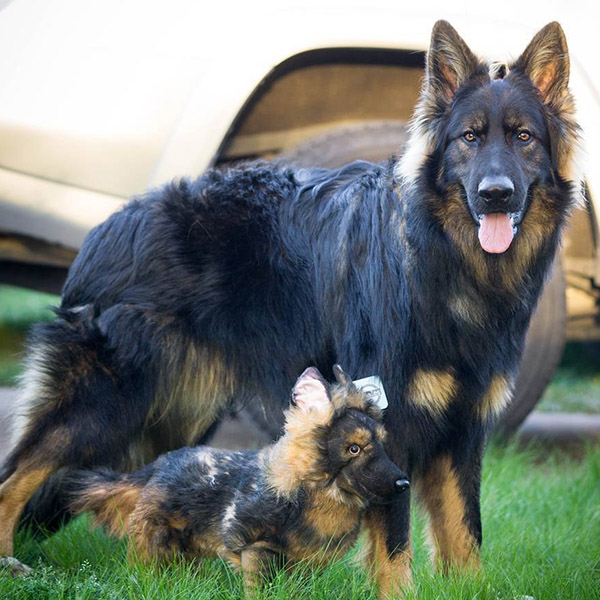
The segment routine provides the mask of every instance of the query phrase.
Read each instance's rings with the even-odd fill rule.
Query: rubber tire
[[[555,263],[552,275],[548,281],[530,325],[512,402],[500,419],[497,432],[501,437],[508,437],[515,432],[537,403],[554,374],[563,354],[566,336],[566,318],[565,279],[560,259]],[[405,123],[398,121],[377,121],[341,127],[311,139],[282,153],[281,157],[300,166],[318,166],[335,168],[357,159],[380,161],[400,151],[408,136]]]
[[[555,261],[551,275],[546,283],[537,308],[531,320],[522,357],[512,402],[501,417],[497,427],[497,434],[506,439],[516,431],[538,402],[547,386],[553,377],[563,355],[566,339],[567,310],[566,305],[566,285],[561,258],[559,255]]]
[[[340,167],[355,160],[360,159],[376,162],[384,160],[399,152],[408,139],[406,123],[399,121],[374,121],[343,126],[324,133],[283,152],[279,157],[290,161],[299,166],[306,167],[316,166],[330,168]]]

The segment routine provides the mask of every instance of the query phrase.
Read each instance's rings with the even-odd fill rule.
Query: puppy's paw
[[[13,557],[2,557],[0,560],[0,570],[6,570],[14,577],[18,577],[25,576],[31,574],[33,570]]]

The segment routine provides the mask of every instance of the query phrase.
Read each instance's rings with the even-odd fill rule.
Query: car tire
[[[566,340],[566,323],[567,319],[566,300],[566,284],[560,255],[555,261],[551,276],[547,281],[535,312],[531,320],[521,361],[512,402],[501,417],[496,432],[503,437],[508,437],[516,431],[538,402],[555,373],[563,354]]]
[[[547,282],[529,329],[512,402],[500,419],[497,431],[503,438],[513,434],[537,403],[555,372],[564,350],[566,322],[565,281],[561,263],[557,260],[551,277]],[[334,168],[358,159],[380,161],[400,151],[408,137],[406,123],[398,121],[378,121],[341,127],[311,139],[285,151],[279,156],[300,166],[317,166]],[[268,428],[274,432],[278,425]]]

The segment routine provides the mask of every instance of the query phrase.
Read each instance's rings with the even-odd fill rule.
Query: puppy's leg
[[[476,571],[480,566],[481,524],[479,499],[482,449],[473,450],[472,456],[453,454],[442,455],[433,460],[426,472],[416,480],[419,495],[430,517],[430,532],[433,545],[435,566],[445,572],[452,567]]]
[[[261,543],[257,543],[243,550],[241,556],[241,566],[244,582],[244,587],[246,595],[250,597],[254,596],[260,589],[264,581],[264,576],[268,573],[269,569],[275,562],[277,555],[269,548]]]
[[[367,510],[366,524],[369,548],[368,559],[373,579],[376,581],[380,599],[387,599],[402,597],[405,590],[411,586],[412,582],[411,564],[412,560],[412,552],[410,534],[410,493],[406,491],[392,504],[384,507],[378,506],[372,506]]]

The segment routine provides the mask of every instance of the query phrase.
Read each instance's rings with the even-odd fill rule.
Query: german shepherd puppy
[[[293,406],[287,410],[283,436],[274,444],[258,452],[233,452],[203,447],[185,448],[163,455],[156,461],[133,473],[121,475],[110,470],[82,471],[75,475],[76,494],[73,506],[75,512],[94,511],[97,522],[116,535],[128,534],[139,558],[172,559],[175,553],[193,557],[220,556],[236,569],[242,569],[246,585],[258,583],[258,576],[274,559],[283,558],[288,565],[307,560],[327,561],[346,553],[357,537],[367,504],[388,502],[409,487],[406,477],[384,452],[385,431],[381,423],[381,412],[336,365],[333,370],[339,383],[331,388],[314,366],[305,370],[292,389]]]
[[[406,470],[429,514],[438,565],[477,568],[481,541],[480,496],[481,463],[487,432],[510,398],[528,324],[555,255],[565,220],[580,191],[573,157],[579,134],[568,84],[569,62],[565,37],[557,22],[544,26],[513,65],[482,64],[448,22],[438,21],[433,30],[422,94],[416,110],[409,144],[400,161],[381,165],[357,162],[336,170],[301,170],[275,163],[258,163],[228,170],[211,170],[196,180],[182,179],[133,200],[90,233],[67,278],[57,321],[37,327],[31,337],[13,449],[0,475],[0,555],[11,555],[13,534],[25,505],[40,486],[27,513],[47,525],[61,508],[59,469],[147,463],[163,451],[200,442],[232,403],[259,397],[276,415],[298,372],[314,364],[331,380],[330,364],[342,363],[353,378],[379,374],[390,400],[385,419],[388,455]],[[382,595],[392,595],[410,581],[409,493],[389,505],[369,507],[366,518],[372,543],[370,558]]]

